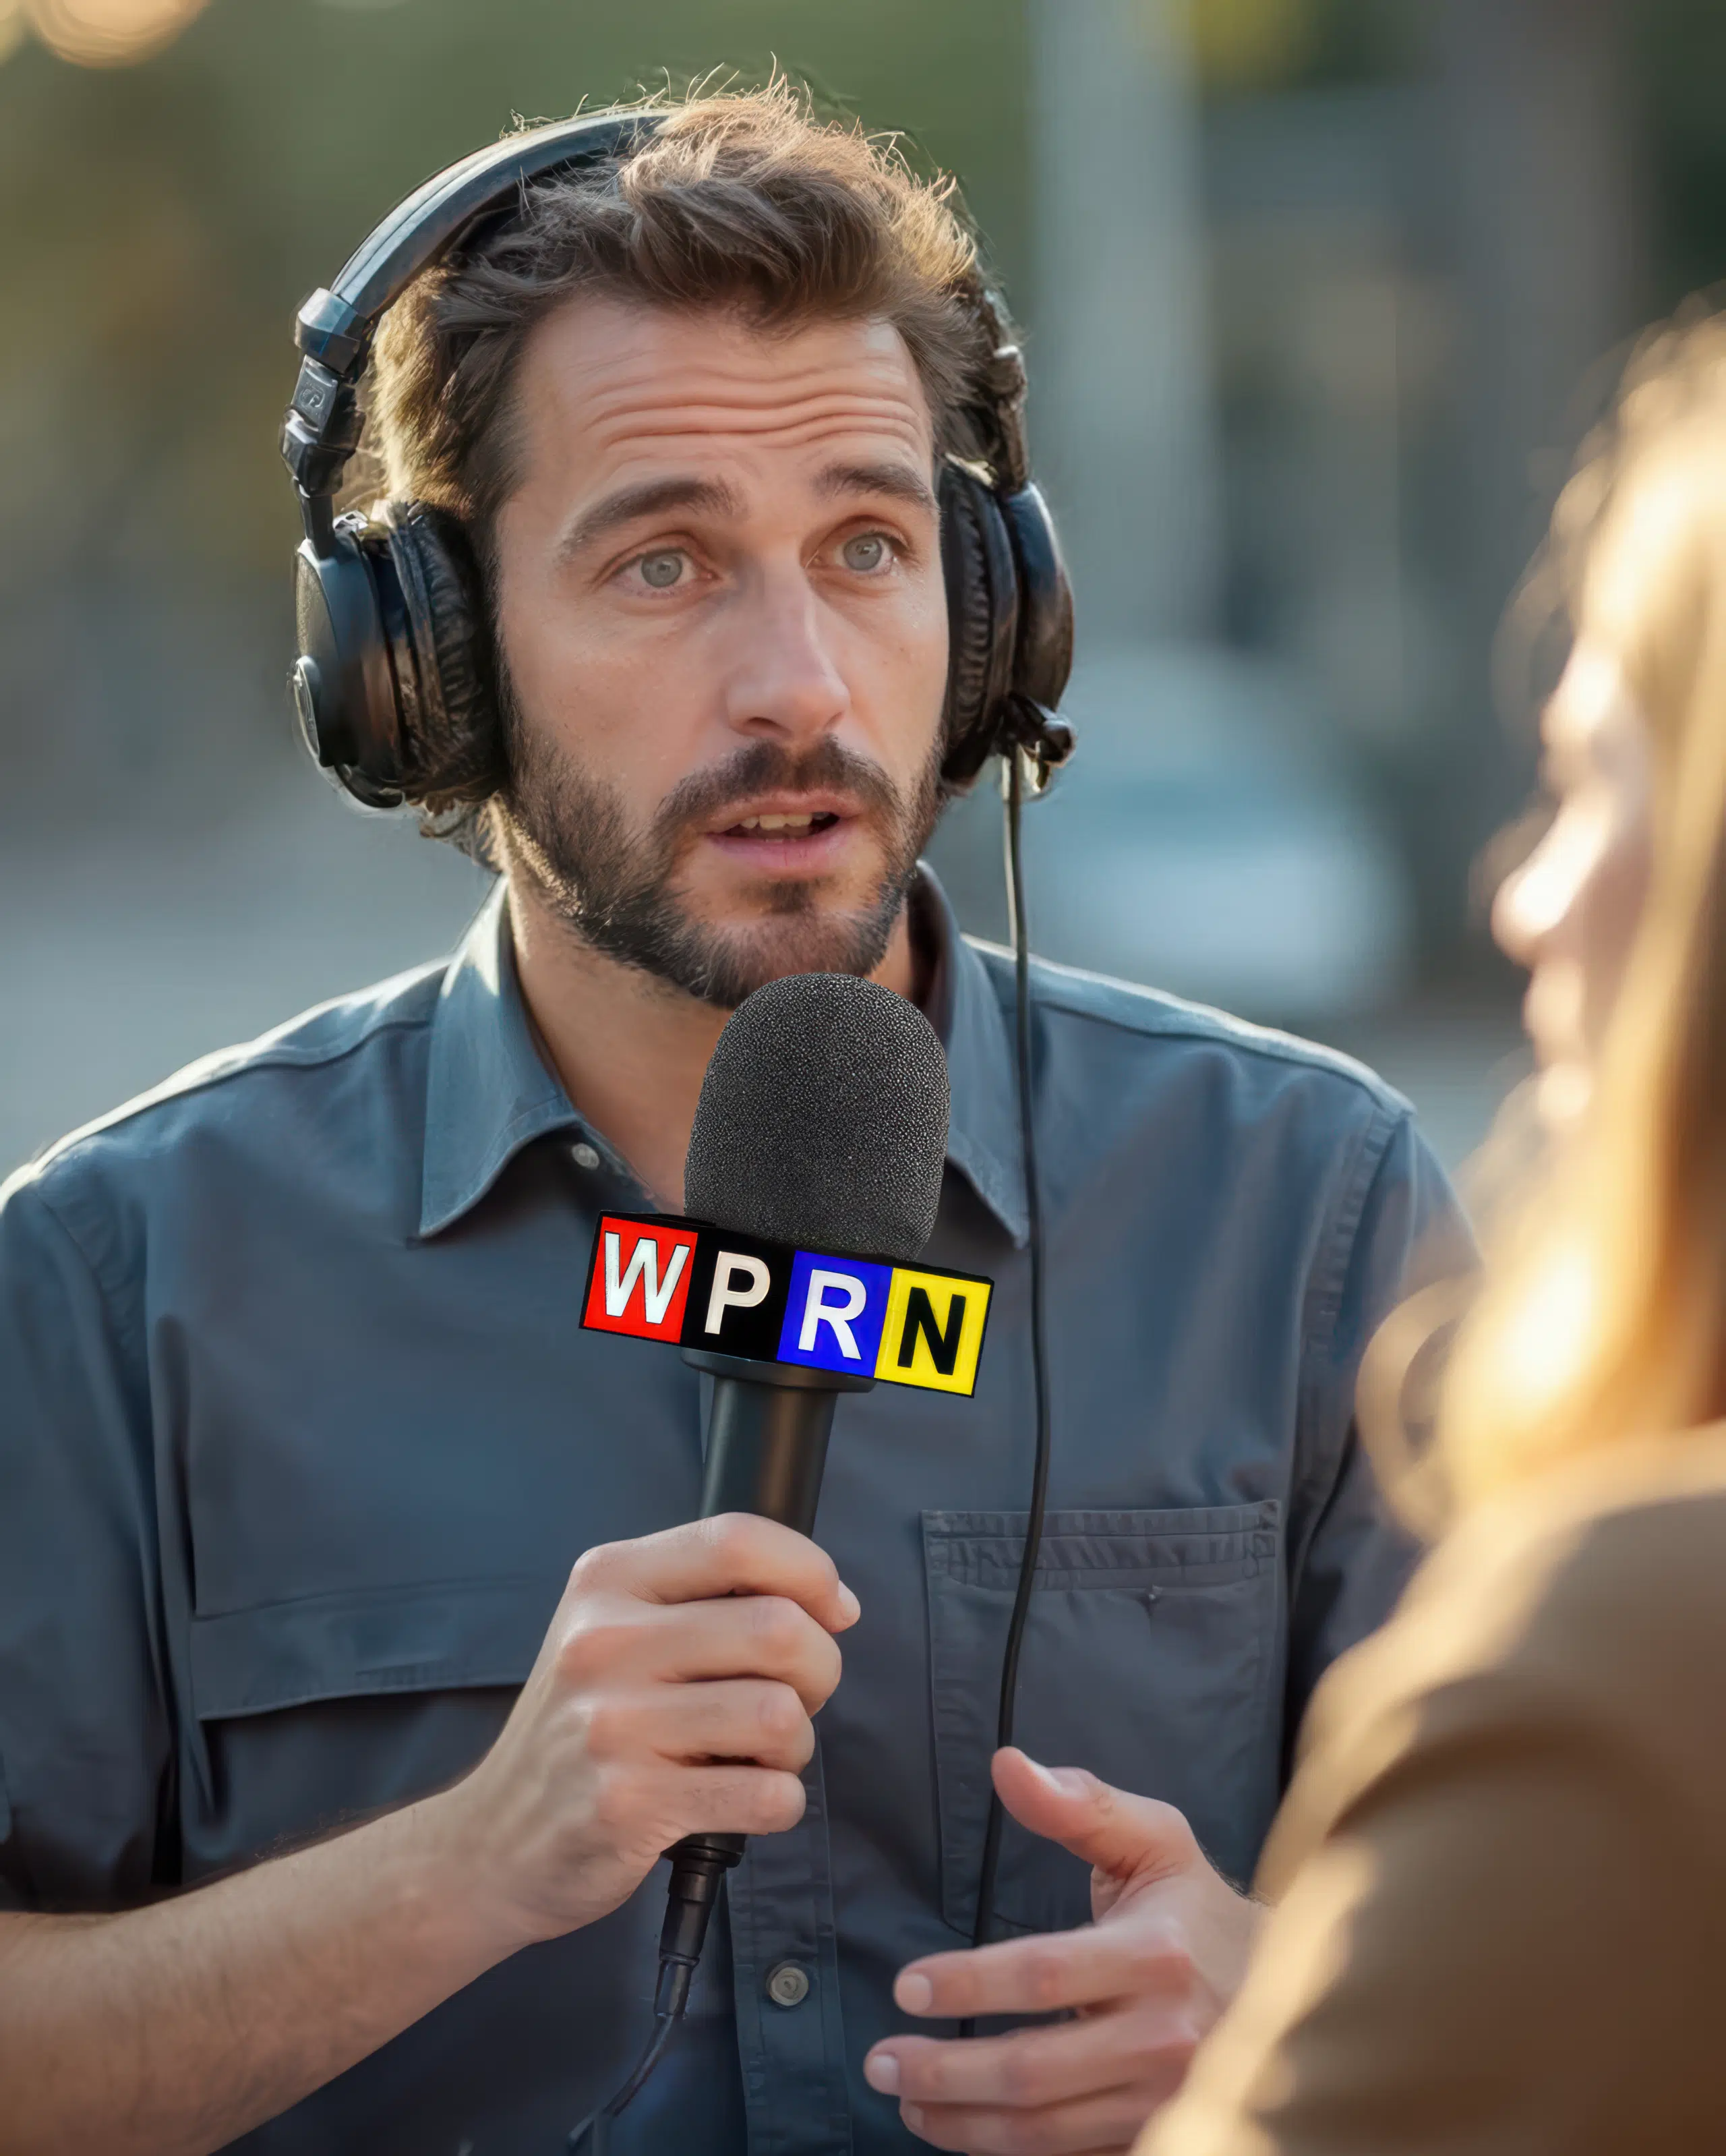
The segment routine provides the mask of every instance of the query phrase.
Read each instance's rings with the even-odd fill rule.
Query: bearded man
[[[381,2156],[547,2149],[612,2087],[638,2044],[653,1981],[661,1851],[696,1829],[749,1834],[680,2034],[612,2144],[688,2156],[1124,2149],[1234,1984],[1253,1922],[1242,1895],[1308,1694],[1328,1663],[1382,1617],[1405,1567],[1352,1430],[1355,1363],[1449,1199],[1401,1101],[1341,1059],[1158,995],[1041,966],[1032,980],[1057,1455],[1019,1699],[1027,1746],[991,1762],[1009,1810],[992,1943],[972,1952],[1001,1642],[1023,1540],[1034,1414],[1026,1348],[1027,1229],[1004,959],[964,940],[919,856],[944,803],[949,633],[936,477],[993,359],[972,243],[943,192],[781,92],[690,102],[602,169],[547,177],[409,289],[381,341],[368,421],[395,495],[469,554],[489,602],[489,678],[407,744],[411,798],[500,873],[455,957],[341,1000],[182,1074],[21,1172],[0,1211],[0,2148]],[[697,1092],[725,1014],[760,983],[812,969],[868,975],[924,1007],[947,1053],[953,1116],[932,1264],[996,1280],[994,1329],[973,1401],[894,1389],[841,1402],[820,1543],[739,1516],[694,1525],[704,1403],[692,1370],[576,1326],[576,1293],[601,1212],[677,1209]],[[971,2015],[1042,2020],[972,2039],[955,2026]]]

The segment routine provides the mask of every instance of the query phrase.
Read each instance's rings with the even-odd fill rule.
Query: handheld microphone
[[[930,1024],[916,1006],[873,982],[844,975],[812,974],[779,979],[749,996],[725,1025],[705,1076],[689,1141],[685,1175],[686,1212],[740,1235],[885,1261],[914,1262],[932,1235],[939,1204],[950,1106],[945,1053]],[[871,1388],[873,1374],[807,1368],[686,1345],[684,1359],[715,1377],[699,1517],[733,1510],[759,1513],[811,1534],[837,1394]],[[753,1278],[725,1284],[733,1298],[767,1291],[761,1260],[742,1258],[737,1268],[756,1267]]]
[[[699,1517],[742,1510],[812,1533],[837,1394],[871,1389],[876,1376],[855,1348],[868,1296],[865,1278],[916,1260],[935,1228],[944,1167],[950,1102],[945,1053],[929,1021],[913,1004],[876,983],[843,974],[786,977],[755,991],[727,1020],[703,1083],[686,1159],[684,1204],[689,1215],[725,1231],[726,1249],[702,1260],[693,1235],[681,1264],[704,1275],[694,1291],[705,1327],[728,1347],[684,1346],[684,1360],[714,1377]],[[646,2082],[685,2006],[721,1878],[741,1859],[745,1835],[704,1832],[674,1845],[654,2001],[655,2033],[635,2071],[602,2111],[570,2137],[572,2148],[591,2128],[595,2155],[604,2149],[607,2128]],[[774,1257],[802,1250],[857,1260],[857,1271],[812,1270],[801,1282],[803,1348],[812,1352],[824,1327],[843,1350],[837,1358],[791,1363],[775,1354],[787,1285],[774,1281]]]

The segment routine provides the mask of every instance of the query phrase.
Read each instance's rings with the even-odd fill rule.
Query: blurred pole
[[[1540,536],[1564,469],[1587,414],[1584,390],[1605,387],[1600,364],[1635,325],[1639,303],[1636,264],[1641,227],[1621,0],[1449,0],[1437,8],[1406,0],[1431,41],[1446,148],[1444,186],[1468,337],[1460,413],[1460,558],[1467,583],[1467,644],[1474,672],[1423,809],[1427,918],[1435,924],[1457,921],[1457,895],[1472,856],[1527,790],[1535,759],[1531,716],[1516,708],[1522,687],[1509,666],[1497,694],[1486,661],[1508,599]]]
[[[1035,177],[1037,458],[1059,517],[1073,573],[1083,648],[1207,637],[1218,615],[1220,528],[1216,447],[1211,404],[1200,152],[1184,0],[1032,0]]]

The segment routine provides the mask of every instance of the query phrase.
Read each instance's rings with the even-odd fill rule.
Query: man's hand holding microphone
[[[692,1831],[775,1832],[796,1825],[805,1807],[801,1774],[814,1751],[812,1717],[835,1690],[842,1665],[835,1636],[856,1621],[859,1605],[825,1553],[803,1536],[769,1519],[735,1512],[587,1551],[575,1567],[534,1666],[495,1744],[469,1775],[424,1807],[477,1912],[509,1935],[509,1949],[588,1924],[627,1900],[672,1844]]]

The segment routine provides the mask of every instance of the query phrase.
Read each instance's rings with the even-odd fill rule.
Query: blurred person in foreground
[[[238,2137],[269,2156],[546,2156],[627,2070],[653,1991],[661,1852],[696,1828],[748,1832],[679,2036],[612,2143],[670,2156],[886,2156],[924,2138],[980,2151],[1124,2150],[1235,1982],[1257,1912],[1243,1895],[1312,1685],[1394,1601],[1409,1559],[1354,1435],[1357,1358],[1453,1205],[1402,1101],[1345,1060],[1144,991],[1037,966],[1031,991],[1050,1273],[1055,1470],[1018,1707],[1027,1738],[1162,1799],[1150,1826],[1160,1876],[1089,1925],[1093,1825],[1022,1757],[1006,1758],[998,1941],[971,1954],[1001,1648],[1022,1536],[1036,1417],[1025,1353],[1028,1257],[1006,957],[966,942],[918,857],[945,800],[949,622],[936,482],[1002,363],[971,240],[940,185],[778,93],[690,104],[607,172],[548,180],[403,297],[384,329],[370,413],[394,493],[474,552],[492,599],[497,677],[411,726],[414,798],[502,871],[461,952],[193,1067],[21,1173],[0,1202],[0,2151],[202,2152]],[[925,1008],[945,1045],[953,1115],[932,1262],[996,1278],[996,1310],[974,1402],[880,1391],[841,1409],[815,1543],[761,1520],[697,1525],[702,1392],[682,1361],[578,1329],[577,1301],[599,1213],[678,1209],[694,1102],[727,1010],[765,981],[824,969],[871,976]],[[1084,2007],[1063,2026],[959,2038],[955,2018]],[[936,2033],[889,2041],[909,2010]]]
[[[1575,644],[1543,724],[1555,817],[1542,844],[1498,892],[1494,932],[1531,974],[1527,1007],[1549,1158],[1495,1243],[1483,1298],[1465,1320],[1439,1398],[1436,1442],[1414,1474],[1453,1517],[1393,1622],[1328,1677],[1260,1876],[1278,1903],[1237,1999],[1201,2052],[1184,2092],[1140,2140],[1138,2156],[1688,2156],[1726,2145],[1719,2025],[1726,1941],[1726,321],[1699,318],[1659,335],[1631,366],[1612,424],[1560,500],[1551,556],[1568,588]],[[1408,1368],[1391,1328],[1385,1367]]]

